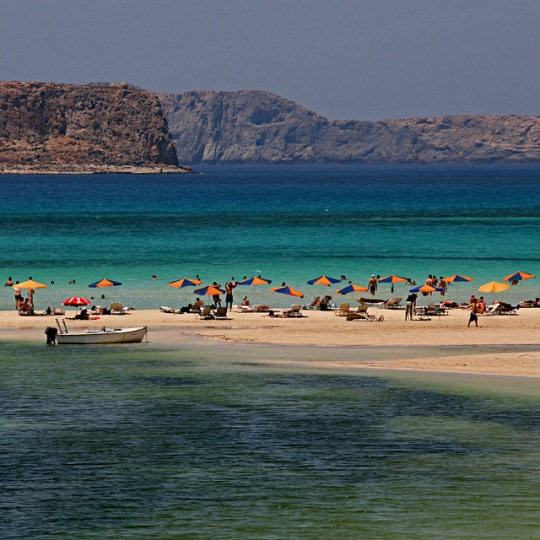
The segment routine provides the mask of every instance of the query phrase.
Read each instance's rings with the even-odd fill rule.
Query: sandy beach
[[[517,315],[479,317],[479,327],[467,327],[469,313],[461,310],[451,310],[448,315],[424,320],[404,321],[404,311],[370,308],[371,314],[384,316],[384,322],[359,320],[347,321],[333,312],[303,311],[302,318],[273,318],[261,313],[246,313],[230,312],[230,320],[201,320],[194,314],[169,314],[154,310],[135,310],[123,315],[106,315],[90,321],[68,320],[70,330],[98,328],[104,325],[111,327],[149,326],[149,339],[154,343],[168,345],[180,344],[188,339],[200,339],[224,342],[297,346],[340,347],[394,346],[403,347],[502,346],[532,345],[531,350],[510,352],[508,350],[466,355],[447,349],[448,354],[430,358],[384,360],[373,363],[342,362],[338,359],[330,361],[327,365],[364,368],[368,367],[508,375],[540,377],[540,309],[521,309]],[[56,324],[53,316],[20,317],[15,311],[1,311],[0,316],[0,340],[20,340],[45,341],[44,328]]]

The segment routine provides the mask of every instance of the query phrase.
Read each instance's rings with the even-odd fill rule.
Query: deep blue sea
[[[199,274],[205,283],[261,274],[277,285],[284,281],[311,297],[322,292],[305,282],[322,274],[338,278],[342,275],[364,286],[371,275],[398,274],[422,283],[429,273],[444,276],[459,273],[474,277],[474,282],[452,286],[447,296],[463,301],[480,285],[519,270],[540,274],[540,166],[275,167],[204,167],[200,175],[118,175],[0,176],[0,279],[25,280],[30,277],[53,286],[35,296],[38,307],[59,303],[67,296],[92,294],[87,285],[103,277],[123,282],[123,287],[107,291],[107,296],[139,309],[182,304],[192,293],[167,287],[167,281]],[[260,287],[257,291],[237,289],[237,299],[246,294],[256,301],[282,305],[290,303],[288,298],[269,293],[269,287]],[[503,295],[510,301],[539,296],[537,280],[526,280]],[[0,309],[10,308],[13,300],[8,289],[0,297]],[[391,297],[390,286],[381,286],[377,296]],[[399,285],[395,292],[404,295],[407,287]]]

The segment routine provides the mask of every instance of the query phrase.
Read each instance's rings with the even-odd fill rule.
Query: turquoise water
[[[540,427],[538,382],[530,379],[449,375],[384,374],[311,368],[301,362],[321,360],[332,354],[376,359],[381,353],[367,348],[360,351],[226,346],[195,344],[165,349],[151,343],[124,347],[52,348],[39,344],[0,343],[0,536],[4,538],[386,538],[534,538],[540,526]],[[295,368],[280,367],[276,360],[293,356],[301,363]],[[401,349],[401,355],[418,353]]]
[[[0,176],[0,275],[26,281],[27,277],[55,285],[36,294],[38,308],[59,304],[66,296],[95,294],[86,285],[104,276],[124,282],[122,287],[106,291],[107,297],[138,308],[150,308],[165,304],[177,306],[193,295],[166,287],[167,281],[198,274],[207,282],[262,274],[280,284],[283,280],[304,292],[308,298],[323,291],[307,285],[306,281],[324,273],[338,278],[342,274],[363,285],[372,274],[400,274],[422,283],[428,274],[445,275],[460,273],[474,277],[474,283],[452,286],[449,296],[461,302],[481,284],[519,270],[539,274],[540,166],[401,167],[206,167],[201,175]],[[539,296],[537,280],[528,280],[503,294],[509,302]],[[237,289],[236,299],[247,293],[254,301],[290,305],[289,299],[260,288],[257,293]],[[11,290],[0,293],[0,309],[12,308]],[[383,298],[392,296],[388,285],[378,291]],[[407,288],[399,285],[395,292],[404,295]],[[159,281],[150,280],[155,273]]]

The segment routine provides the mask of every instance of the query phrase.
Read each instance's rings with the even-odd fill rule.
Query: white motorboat
[[[69,332],[64,320],[62,328],[57,320],[60,331],[56,333],[55,339],[58,344],[103,344],[126,343],[134,343],[141,342],[147,334],[147,327],[145,326],[126,328],[109,328],[103,327],[99,329],[88,330],[83,332]]]

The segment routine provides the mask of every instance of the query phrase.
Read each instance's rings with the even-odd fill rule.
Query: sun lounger
[[[204,320],[209,320],[214,319],[214,315],[212,313],[212,307],[210,306],[206,306],[204,307],[203,307],[199,314],[199,319]]]
[[[448,311],[443,307],[433,304],[428,304],[426,312],[428,316],[438,316],[447,315]]]
[[[502,303],[497,303],[489,307],[485,315],[517,315],[517,310],[520,309],[520,305],[513,306],[509,304],[500,302]]]
[[[398,297],[387,300],[384,304],[383,307],[387,309],[401,309],[404,307],[399,304],[402,300],[402,298]]]
[[[292,306],[290,310],[286,310],[282,312],[281,317],[292,318],[300,318],[304,316],[301,312],[302,306],[299,304],[297,304]]]
[[[376,316],[372,315],[368,313],[368,305],[361,305],[356,312],[349,312],[346,316],[346,320],[348,321],[363,320],[373,322],[380,322],[384,321],[384,315]]]
[[[172,308],[168,306],[160,306],[160,311],[164,313],[169,313],[176,314],[180,313],[180,310]]]
[[[227,308],[225,307],[219,307],[213,312],[213,316],[215,320],[230,320],[232,319],[227,316]]]
[[[335,315],[340,316],[346,316],[351,312],[350,309],[350,304],[348,303],[342,303],[337,311],[335,311]]]

